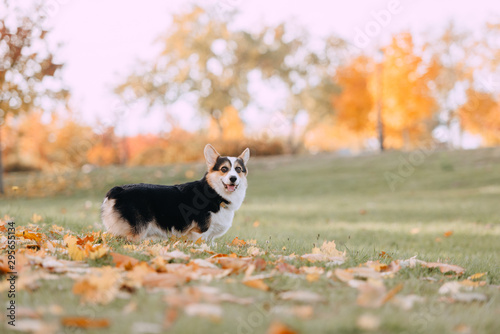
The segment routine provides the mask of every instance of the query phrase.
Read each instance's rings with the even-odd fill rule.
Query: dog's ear
[[[220,155],[211,144],[207,144],[204,149],[204,154],[208,170],[210,171],[211,168],[213,168],[217,160],[217,159]]]
[[[244,161],[245,165],[246,165],[250,157],[250,152],[249,148],[247,148],[240,154],[241,155],[237,157],[240,158]]]

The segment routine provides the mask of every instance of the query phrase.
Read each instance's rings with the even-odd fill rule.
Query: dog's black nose
[[[236,182],[237,178],[236,176],[232,176],[229,178],[232,183]]]

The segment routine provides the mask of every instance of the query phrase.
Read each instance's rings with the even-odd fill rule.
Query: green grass
[[[388,304],[376,309],[366,309],[356,305],[356,290],[341,283],[323,277],[315,283],[280,276],[269,283],[273,292],[260,292],[237,283],[213,282],[209,284],[239,296],[255,296],[258,302],[250,306],[224,305],[224,319],[218,323],[182,315],[169,331],[173,332],[244,333],[263,333],[273,319],[279,319],[300,332],[361,333],[355,322],[361,314],[373,314],[382,320],[378,333],[452,333],[460,325],[470,326],[472,333],[495,333],[500,326],[500,166],[500,148],[452,152],[433,152],[392,190],[386,179],[387,172],[398,173],[402,158],[409,159],[409,153],[392,152],[355,157],[337,157],[329,155],[251,159],[249,166],[249,187],[245,203],[236,214],[233,226],[225,236],[217,240],[216,251],[230,252],[225,245],[237,236],[243,239],[256,239],[259,247],[275,254],[308,254],[315,245],[321,245],[324,240],[336,240],[339,249],[347,251],[348,259],[342,268],[380,259],[378,254],[383,251],[395,259],[405,259],[416,255],[420,260],[439,261],[459,265],[466,269],[465,277],[475,273],[486,272],[489,286],[476,289],[490,297],[486,303],[448,303],[441,301],[437,291],[444,281],[457,279],[423,269],[403,270],[386,284],[390,288],[402,282],[403,288],[400,294],[416,294],[426,297],[424,302],[407,311]],[[140,182],[172,184],[186,181],[185,172],[192,169],[197,177],[203,175],[204,163],[157,167],[111,168],[94,170],[89,174],[85,191],[69,188],[64,195],[42,198],[0,198],[0,214],[14,217],[18,225],[27,225],[35,212],[43,217],[42,224],[64,226],[77,233],[102,229],[99,219],[99,205],[106,191],[113,185]],[[119,299],[105,306],[80,306],[78,297],[71,292],[71,279],[46,281],[34,292],[19,292],[17,304],[34,308],[60,304],[69,315],[96,315],[109,318],[112,322],[111,333],[130,333],[134,322],[162,323],[166,306],[160,295],[140,290],[131,297],[138,305],[137,311],[127,316],[122,316],[122,308],[131,301]],[[269,313],[271,306],[286,304],[276,298],[276,292],[297,289],[316,291],[327,298],[327,302],[315,306],[314,316],[308,321]],[[19,186],[22,194],[30,194],[25,181],[42,176],[8,175],[7,187]],[[438,283],[422,280],[428,276],[436,277]],[[57,321],[57,316],[46,316],[45,321]],[[446,231],[454,231],[450,237],[443,236]]]

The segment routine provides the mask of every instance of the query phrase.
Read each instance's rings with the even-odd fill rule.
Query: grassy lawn
[[[355,157],[339,157],[328,155],[297,157],[252,158],[249,165],[249,187],[245,203],[236,214],[233,226],[211,249],[216,253],[247,255],[249,246],[228,246],[235,237],[246,240],[254,239],[268,264],[261,274],[272,273],[280,255],[305,254],[327,241],[335,240],[338,250],[346,252],[345,264],[331,266],[322,261],[312,262],[298,257],[286,262],[298,268],[310,266],[324,268],[324,272],[313,278],[303,273],[275,275],[264,280],[270,290],[264,291],[241,284],[243,273],[209,281],[193,281],[173,290],[180,291],[191,286],[211,286],[238,297],[253,297],[251,305],[222,303],[222,317],[189,316],[181,309],[167,331],[177,333],[203,332],[212,333],[265,333],[272,322],[277,321],[300,333],[357,333],[369,331],[376,333],[497,333],[500,326],[500,149],[483,149],[474,151],[434,152],[420,156],[397,152]],[[40,198],[26,198],[31,184],[41,187],[37,179],[44,176],[10,175],[6,180],[8,188],[19,187],[18,193],[0,200],[0,216],[9,215],[20,226],[30,224],[34,213],[41,216],[40,231],[48,231],[54,224],[70,230],[76,235],[101,230],[99,207],[104,194],[113,185],[139,182],[172,184],[202,177],[204,163],[157,167],[111,168],[94,170],[87,174],[68,175],[67,178],[85,178],[82,190],[73,189],[75,182],[69,184],[64,194]],[[119,294],[117,298],[104,305],[84,303],[71,291],[76,278],[61,276],[56,279],[40,280],[34,291],[22,290],[16,295],[17,305],[40,312],[43,323],[55,325],[55,332],[77,332],[81,329],[58,326],[61,316],[103,317],[110,320],[110,328],[85,332],[154,333],[164,330],[165,313],[172,309],[164,295],[172,293],[172,289],[150,291],[144,288]],[[359,306],[359,290],[334,275],[336,268],[352,268],[371,260],[383,263],[414,257],[424,261],[454,264],[466,269],[463,275],[454,275],[423,267],[403,268],[382,282],[388,291],[392,289],[399,296],[417,295],[421,299],[408,310],[391,300],[374,307]],[[487,297],[485,301],[462,302],[437,292],[445,282],[462,281],[476,273],[488,273],[474,282],[484,282],[472,291]],[[110,240],[112,251],[148,261],[153,257],[132,250],[131,245],[119,240]],[[284,291],[313,291],[323,298],[319,301],[285,300],[279,297]],[[114,265],[107,255],[97,260],[85,260],[92,266]],[[158,241],[149,245],[174,246],[168,241]],[[193,258],[208,258],[210,254],[192,254]],[[44,312],[56,306],[61,306],[60,312]],[[189,246],[181,245],[179,249],[189,254]],[[2,305],[7,293],[2,290]],[[51,184],[45,185],[49,194]],[[387,182],[390,176],[396,183]]]

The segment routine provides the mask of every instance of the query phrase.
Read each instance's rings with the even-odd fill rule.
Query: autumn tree
[[[249,51],[241,49],[247,47],[246,38],[242,33],[230,31],[227,22],[210,14],[208,10],[195,6],[190,12],[174,15],[172,24],[169,28],[167,33],[160,38],[162,49],[154,63],[145,65],[127,78],[124,83],[118,86],[115,91],[123,98],[130,100],[141,99],[147,102],[148,109],[172,104],[181,98],[186,98],[196,101],[197,106],[202,115],[208,115],[219,127],[222,134],[222,127],[220,120],[222,114],[230,105],[240,110],[248,104],[249,98],[247,87],[247,67],[241,65]]]
[[[491,93],[478,91],[477,89],[471,87],[466,92],[466,102],[457,109],[457,114],[464,129],[473,134],[479,134],[486,145],[496,145],[500,144],[500,104]]]
[[[339,56],[340,50],[345,47],[343,41],[332,36],[325,43],[323,48],[318,50],[311,50],[311,43],[309,34],[304,30],[290,24],[281,24],[274,27],[265,27],[253,38],[260,53],[254,57],[255,67],[261,71],[263,79],[281,82],[286,91],[286,100],[282,111],[289,123],[290,131],[288,135],[287,145],[289,153],[296,153],[299,147],[303,142],[308,132],[327,116],[331,116],[334,112],[331,101],[334,95],[338,93],[340,89],[333,79],[334,67]],[[301,112],[307,113],[308,123],[300,132],[297,128],[297,118]]]
[[[474,67],[474,58],[478,56],[477,48],[479,47],[479,41],[474,38],[470,32],[458,29],[454,22],[450,22],[438,37],[427,42],[424,48],[432,54],[431,64],[436,75],[432,82],[432,92],[436,99],[438,110],[436,121],[437,125],[445,126],[449,134],[449,147],[453,146],[451,134],[453,130],[453,126],[459,122],[459,116],[456,111],[459,106],[459,92],[472,86],[474,76],[474,72],[477,68]]]
[[[335,77],[338,84],[341,88],[341,93],[333,98],[333,104],[337,112],[335,116],[335,121],[337,126],[343,127],[357,135],[360,139],[373,136],[375,129],[375,117],[373,112],[374,104],[374,98],[370,91],[370,76],[373,72],[373,61],[365,56],[358,56],[344,66],[339,67]]]
[[[429,84],[436,76],[436,72],[432,66],[428,66],[422,57],[422,51],[416,48],[411,33],[401,33],[394,36],[390,45],[384,48],[384,55],[382,77],[382,119],[384,132],[385,146],[389,148],[404,148],[409,149],[414,147],[431,136],[431,128],[430,124],[436,107],[436,102],[430,91]],[[372,85],[372,95],[376,96],[378,81],[373,75]]]
[[[210,9],[195,7],[190,12],[174,16],[173,22],[166,35],[159,39],[164,48],[153,64],[143,64],[142,68],[129,76],[124,83],[116,88],[116,93],[125,99],[134,100],[138,99],[146,101],[149,108],[170,105],[182,97],[195,102],[201,114],[210,116],[211,124],[218,127],[219,131],[214,132],[222,136],[224,132],[223,116],[225,112],[237,110],[240,114],[252,101],[248,91],[249,72],[258,72],[263,81],[279,81],[286,92],[287,97],[283,104],[283,112],[288,120],[291,129],[288,141],[289,151],[294,152],[303,138],[304,131],[297,133],[296,120],[300,112],[308,112],[311,125],[332,110],[331,95],[337,88],[328,70],[331,64],[327,51],[334,47],[326,48],[320,52],[311,52],[307,33],[290,25],[267,26],[252,32],[230,29],[234,16],[223,17],[211,15]]]
[[[46,39],[48,32],[45,27],[43,11],[38,10],[43,3],[22,14],[19,8],[7,1],[3,1],[0,5],[0,50],[0,125],[8,115],[17,115],[30,112],[37,109],[49,110],[54,108],[58,101],[65,101],[68,94],[57,74],[62,65],[57,62],[47,43]],[[3,171],[2,162],[0,153],[0,192],[4,193],[2,179]]]

